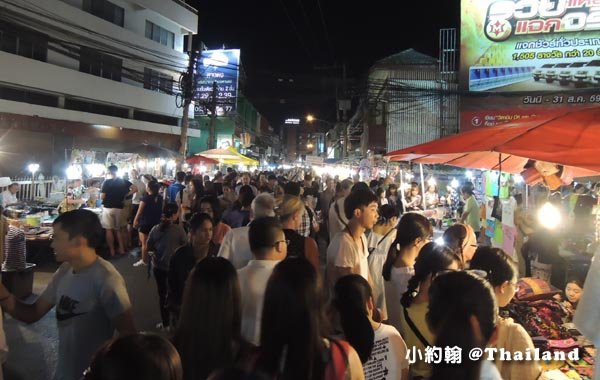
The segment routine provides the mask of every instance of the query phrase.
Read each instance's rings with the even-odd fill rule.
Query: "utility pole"
[[[187,149],[187,144],[189,121],[189,109],[195,93],[195,72],[194,72],[197,53],[195,49],[193,49],[192,42],[192,36],[191,32],[188,36],[188,50],[190,57],[187,72],[183,74],[182,84],[183,108],[183,114],[181,126],[180,145],[179,151],[181,160],[180,165],[182,171],[185,163]]]
[[[213,84],[211,103],[210,107],[211,113],[210,118],[209,133],[208,142],[207,140],[208,149],[214,149],[216,144],[215,143],[215,125],[217,114],[216,115],[217,99],[217,95],[218,87],[216,81],[214,81]]]

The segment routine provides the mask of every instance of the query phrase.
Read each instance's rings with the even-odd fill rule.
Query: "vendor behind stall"
[[[0,194],[2,208],[6,208],[7,206],[15,204],[19,202],[17,197],[16,194],[20,189],[20,185],[19,184],[15,182],[10,185],[7,189]]]

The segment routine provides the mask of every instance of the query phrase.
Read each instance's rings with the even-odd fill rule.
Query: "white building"
[[[176,93],[180,92],[178,82],[188,63],[188,56],[184,52],[184,35],[197,33],[198,12],[181,0],[0,0],[0,136],[0,174],[17,175],[28,161],[35,160],[41,163],[43,172],[64,173],[65,161],[71,149],[106,151],[121,151],[127,147],[146,142],[178,150],[182,109],[177,107]],[[189,130],[189,137],[199,137],[199,130]]]

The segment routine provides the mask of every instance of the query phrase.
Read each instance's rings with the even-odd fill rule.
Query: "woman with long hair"
[[[392,205],[384,205],[379,208],[379,219],[368,236],[367,242],[368,246],[369,254],[368,258],[369,270],[372,281],[372,289],[376,307],[380,312],[381,320],[387,320],[388,316],[385,293],[384,280],[382,276],[382,271],[388,255],[391,246],[395,240],[397,232],[396,228],[398,221],[398,212]]]
[[[359,275],[352,274],[340,278],[334,286],[332,304],[337,314],[344,336],[357,352],[363,363],[366,380],[378,379],[382,370],[386,372],[388,379],[408,379],[408,365],[406,345],[397,329],[392,326],[374,321],[375,305],[369,282]]]
[[[474,231],[470,225],[457,223],[451,226],[444,232],[443,236],[444,244],[453,250],[461,259],[462,267],[467,267],[473,256],[477,248],[477,238]]]
[[[187,186],[188,187],[189,209],[183,209],[182,211],[186,217],[185,216],[185,220],[189,219],[189,217],[195,213],[201,212],[201,201],[204,196],[204,187],[202,178],[196,176],[192,178]]]
[[[152,261],[153,273],[156,281],[159,298],[159,302],[162,322],[155,326],[160,330],[170,328],[170,317],[167,305],[167,294],[168,286],[167,282],[169,266],[170,261],[175,251],[181,246],[187,243],[186,233],[181,224],[176,224],[179,217],[178,210],[178,205],[175,203],[168,203],[164,209],[161,223],[153,228],[150,232],[147,244],[150,250],[155,253],[152,256]]]
[[[200,202],[200,212],[205,213],[209,215],[213,218],[213,236],[212,241],[217,245],[222,244],[223,239],[225,235],[231,228],[226,224],[222,222],[222,211],[220,203],[218,199],[215,195],[210,195],[202,198]]]
[[[423,352],[427,346],[433,346],[434,337],[425,320],[429,301],[429,290],[434,276],[439,272],[451,269],[455,270],[460,268],[460,258],[448,247],[431,242],[423,246],[415,262],[414,268],[415,273],[408,283],[407,291],[402,295],[401,302],[402,310],[400,314],[400,331],[406,342],[409,351],[414,347]],[[431,373],[431,365],[418,358],[411,368],[412,377],[428,377]]]
[[[460,222],[470,226],[473,230],[478,240],[481,228],[480,213],[479,205],[475,197],[474,192],[474,187],[472,183],[468,182],[461,189],[461,195],[465,203],[462,214],[460,218]]]
[[[133,227],[138,229],[139,233],[139,238],[141,246],[141,259],[132,265],[136,267],[148,264],[148,244],[147,246],[148,235],[153,227],[161,222],[163,203],[163,198],[159,193],[160,185],[155,180],[148,183],[146,190],[146,195],[141,199],[139,207],[133,223]]]
[[[289,242],[287,249],[288,257],[301,257],[309,261],[318,273],[319,269],[319,253],[316,241],[310,237],[304,237],[297,232],[302,221],[302,215],[305,209],[305,205],[299,197],[290,195],[285,195],[277,211],[286,238]]]
[[[255,369],[263,372],[272,378],[284,380],[325,380],[364,379],[362,366],[355,350],[346,341],[338,341],[327,338],[328,332],[323,306],[323,296],[317,274],[313,267],[308,261],[297,258],[288,258],[279,263],[275,268],[268,282],[265,295],[261,327],[261,348],[254,363]]]
[[[385,297],[388,317],[387,319],[390,324],[400,330],[401,311],[400,299],[407,289],[409,281],[414,274],[414,264],[421,249],[430,239],[433,234],[433,229],[427,218],[420,214],[414,213],[406,213],[401,218],[396,229],[397,233],[387,253],[387,257],[382,269],[378,276],[384,280]]]
[[[163,337],[153,334],[140,333],[118,337],[107,342],[96,352],[89,368],[85,371],[83,380],[126,380],[133,379],[156,380],[183,380],[183,375],[181,359],[177,351],[171,343]]]
[[[482,379],[491,380],[501,380],[502,378],[493,363],[485,358],[485,354],[478,360],[473,360],[469,354],[473,349],[485,350],[496,327],[497,315],[497,305],[491,288],[486,280],[467,271],[451,271],[439,275],[434,280],[429,290],[430,299],[428,312],[426,318],[429,325],[436,338],[432,343],[437,347],[457,347],[461,349],[460,364],[447,363],[443,360],[439,363],[434,364],[430,380],[445,380],[449,379],[476,380]],[[522,376],[523,379],[535,379],[528,377]]]
[[[489,247],[479,247],[472,259],[470,268],[485,271],[487,280],[493,288],[499,309],[507,306],[517,291],[517,279],[518,275],[516,266],[510,257],[502,249]],[[508,352],[526,352],[528,348],[532,352],[534,348],[532,339],[521,325],[517,323],[511,318],[498,317],[497,337],[492,347],[504,349]],[[541,372],[539,364],[535,361],[503,361],[497,359],[495,363],[504,380],[527,379],[537,379]]]
[[[236,271],[230,262],[223,258],[215,257],[209,257],[198,262],[187,280],[182,302],[180,319],[173,338],[174,344],[180,354],[183,366],[185,380],[202,380],[207,378],[214,370],[230,366],[242,358],[247,352],[248,344],[244,342],[241,336],[241,304],[239,284]]]
[[[421,190],[417,183],[413,182],[411,185],[409,192],[405,200],[405,204],[404,206],[406,211],[419,211],[423,210]]]

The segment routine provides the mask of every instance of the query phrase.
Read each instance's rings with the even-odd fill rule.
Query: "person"
[[[423,210],[422,202],[421,189],[417,183],[411,183],[410,192],[406,200],[406,203],[404,207],[406,211],[419,211]]]
[[[81,207],[85,202],[82,198],[82,188],[81,179],[75,179],[69,183],[66,194],[65,199],[59,204],[58,209],[59,214],[77,209]]]
[[[4,260],[2,264],[2,270],[14,271],[25,270],[27,265],[26,260],[27,255],[26,242],[26,237],[25,233],[22,229],[12,225],[9,225],[4,241]]]
[[[346,179],[339,184],[339,189],[336,188],[336,198],[331,205],[328,214],[329,240],[332,241],[335,235],[344,230],[348,224],[348,220],[345,215],[344,210],[344,202],[346,198],[350,194],[353,184],[352,180]]]
[[[248,342],[260,347],[260,326],[265,292],[268,280],[276,264],[287,257],[287,241],[281,224],[275,217],[264,217],[253,220],[249,228],[249,239],[250,247],[254,257],[246,266],[238,270],[238,277],[240,282],[242,309],[242,335]]]
[[[576,311],[580,299],[584,292],[584,281],[579,275],[575,274],[570,274],[568,278],[566,279],[566,283],[564,291],[564,295],[557,295],[558,299],[568,312],[567,317],[563,319],[567,322],[572,322],[572,319]]]
[[[407,289],[401,299],[400,328],[399,330],[407,345],[409,351],[415,348],[425,353],[425,348],[434,344],[434,336],[426,321],[429,301],[429,290],[434,276],[439,272],[447,270],[455,270],[460,268],[460,259],[454,251],[443,245],[430,242],[423,246],[415,262],[415,275],[409,280]],[[431,373],[431,365],[420,358],[417,357],[410,370],[412,377],[429,377]]]
[[[120,255],[125,255],[125,247],[122,234],[119,233],[120,229],[120,215],[124,205],[123,203],[125,196],[129,191],[129,187],[125,181],[117,176],[118,168],[114,165],[108,166],[108,177],[102,185],[101,192],[101,197],[103,205],[102,218],[102,226],[106,232],[106,239],[109,250],[110,257],[115,257],[115,234],[118,245],[118,249],[117,253]]]
[[[141,245],[141,258],[133,264],[134,267],[143,266],[148,264],[148,235],[154,226],[159,224],[161,219],[163,204],[163,199],[159,194],[159,184],[154,181],[148,184],[147,189],[147,193],[142,199],[133,223],[134,228],[137,228],[139,232],[139,238]]]
[[[14,183],[10,184],[6,190],[5,190],[0,194],[2,202],[2,208],[4,209],[8,206],[19,203],[17,196],[16,197],[17,191],[18,193],[20,189],[20,185],[18,183],[14,182]]]
[[[493,288],[498,307],[502,308],[508,305],[517,290],[517,267],[508,254],[501,249],[486,246],[478,248],[471,262],[470,269],[480,270],[486,273],[486,279]],[[532,339],[521,325],[514,322],[512,318],[505,318],[499,317],[498,322],[495,341],[489,346],[497,348],[502,348],[511,353],[533,351],[534,347]],[[495,364],[504,380],[525,379],[537,379],[542,370],[536,361],[503,361],[496,357]]]
[[[460,364],[447,363],[443,360],[439,363],[434,363],[430,380],[458,379],[471,380],[502,380],[498,370],[491,361],[485,359],[485,355],[476,360],[468,355],[474,349],[484,350],[489,342],[496,328],[497,316],[497,307],[492,288],[486,280],[468,271],[450,271],[438,275],[432,282],[429,292],[430,296],[429,307],[426,318],[428,326],[435,335],[434,343],[436,347],[457,347],[461,349]],[[535,379],[528,377],[521,377],[525,379]]]
[[[186,187],[184,183],[186,175],[184,171],[180,171],[176,173],[175,182],[168,187],[167,191],[167,195],[166,197],[168,201],[172,203],[176,203],[176,200],[178,196],[183,190]]]
[[[233,188],[230,183],[226,182],[224,182],[222,186],[223,194],[218,197],[221,204],[221,209],[224,210],[228,210],[233,204],[236,200],[237,196]]]
[[[302,215],[305,211],[305,206],[298,196],[285,195],[277,211],[281,222],[285,238],[289,243],[287,249],[287,255],[291,257],[301,257],[308,260],[314,266],[316,271],[319,272],[319,250],[316,242],[313,238],[300,235],[297,231],[302,219]]]
[[[163,337],[155,334],[143,333],[139,333],[112,339],[104,344],[96,353],[82,380],[120,380],[133,379],[156,380],[183,380],[183,373],[181,359],[173,344]]]
[[[167,285],[166,304],[171,316],[171,321],[177,321],[179,315],[184,288],[186,279],[196,263],[207,257],[215,257],[220,247],[212,242],[213,226],[212,218],[208,214],[198,213],[192,216],[188,222],[188,226],[189,230],[187,238],[187,244],[177,248],[175,252],[170,259],[167,274]],[[173,326],[172,322],[169,326]]]
[[[252,253],[250,249],[248,231],[249,233],[249,225],[232,229],[225,236],[218,252],[218,257],[223,257],[231,261],[235,268],[239,269],[247,265],[249,261],[253,258]],[[270,194],[264,193],[259,195],[252,201],[251,208],[251,217],[254,219],[264,217],[275,217],[275,200]]]
[[[407,380],[409,376],[406,344],[397,329],[392,326],[374,321],[375,304],[370,286],[366,280],[359,275],[352,274],[340,278],[334,288],[333,298],[331,302],[338,318],[345,338],[354,347],[362,361],[366,380],[379,379],[382,372],[390,379]]]
[[[391,245],[395,241],[397,232],[396,227],[398,220],[398,211],[393,207],[387,204],[379,207],[379,212],[380,218],[377,222],[368,236],[367,241],[368,249],[369,253],[368,260],[370,275],[373,282],[372,289],[375,304],[376,308],[380,311],[382,320],[387,320],[388,318],[384,284],[384,279],[382,275],[383,266],[386,261]]]
[[[214,244],[218,245],[222,244],[223,239],[226,234],[231,228],[226,224],[221,221],[222,215],[222,210],[218,198],[214,195],[210,195],[202,198],[200,202],[200,212],[205,213],[209,215],[213,218],[213,223],[214,227],[213,232],[213,237],[212,239]]]
[[[347,342],[328,338],[321,291],[316,271],[308,261],[297,258],[287,258],[276,265],[267,283],[261,324],[260,347],[253,365],[255,370],[261,371],[271,378],[292,379],[324,379],[328,380],[357,379],[364,379],[363,370],[360,360],[355,350]]]
[[[242,186],[239,191],[238,199],[227,212],[223,215],[223,222],[232,228],[236,228],[246,226],[250,221],[250,211],[252,202],[254,198],[253,189],[249,186]]]
[[[401,201],[400,197],[398,193],[398,187],[396,184],[392,183],[388,186],[387,194],[388,204],[389,204],[399,210],[400,210],[399,204],[400,206]]]
[[[301,217],[300,223],[296,231],[301,235],[305,237],[309,237],[313,233],[313,229],[314,213],[305,205]],[[285,196],[293,196],[301,198],[303,189],[298,182],[289,181],[284,187]]]
[[[451,226],[444,232],[443,237],[444,244],[448,246],[458,254],[461,259],[461,267],[467,267],[473,256],[477,248],[477,238],[475,233],[470,225],[457,223]]]
[[[437,187],[437,185],[433,184],[429,184],[427,190],[425,194],[425,207],[428,211],[429,210],[437,208],[440,202],[440,199]]]
[[[384,205],[388,205],[388,200],[386,196],[386,191],[382,187],[378,187],[375,192],[376,195],[378,199],[378,206],[380,207]]]
[[[170,326],[169,310],[167,304],[168,277],[169,265],[172,257],[177,248],[187,243],[187,239],[185,231],[182,225],[176,223],[178,219],[178,207],[176,203],[168,203],[163,210],[162,220],[160,224],[153,227],[148,236],[147,244],[149,251],[153,252],[152,259],[152,266],[154,277],[156,281],[159,299],[159,307],[161,314],[161,322],[156,327],[160,330],[168,330]]]
[[[248,186],[252,189],[252,193],[255,197],[258,193],[257,188],[253,185],[251,183],[251,178],[249,173],[248,172],[244,172],[241,176],[241,182],[235,187],[235,191],[239,196],[240,191],[243,186]]]
[[[320,233],[324,239],[327,244],[329,243],[329,229],[328,224],[329,214],[329,210],[335,196],[335,183],[333,179],[328,176],[325,181],[325,188],[319,195],[317,207],[317,212],[321,212],[321,218],[322,222],[320,228]]]
[[[138,237],[134,233],[133,222],[139,208],[142,199],[146,193],[146,187],[147,183],[145,183],[143,178],[140,177],[139,173],[136,169],[132,169],[130,172],[131,185],[130,189],[132,193],[131,206],[131,211],[128,216],[127,225],[128,234],[136,250],[139,244]]]
[[[89,208],[93,208],[100,207],[101,205],[100,195],[101,185],[100,181],[97,180],[93,180],[90,185],[86,190],[87,195],[88,194],[89,198],[87,203],[87,207]]]
[[[80,209],[61,214],[53,223],[53,239],[51,245],[58,261],[63,263],[57,270],[46,288],[33,304],[26,304],[18,300],[0,283],[0,304],[3,310],[17,320],[27,323],[33,323],[39,320],[56,305],[56,316],[58,328],[58,361],[55,379],[66,380],[78,380],[87,367],[94,352],[108,339],[112,337],[115,329],[121,334],[134,333],[135,329],[131,312],[131,306],[123,278],[109,262],[97,256],[96,250],[102,245],[104,233],[97,215],[88,210]]]
[[[376,196],[369,190],[364,190],[360,189],[352,192],[345,200],[344,205],[344,213],[349,222],[345,230],[339,233],[334,237],[327,250],[327,264],[326,273],[331,290],[336,282],[342,276],[353,273],[362,275],[366,279],[371,282],[369,273],[367,240],[364,234],[366,230],[372,229],[378,219],[377,200]]]
[[[249,346],[243,339],[241,335],[241,311],[240,288],[236,270],[227,259],[216,257],[210,257],[199,261],[191,272],[186,285],[182,301],[181,314],[173,339],[174,344],[181,357],[184,376],[185,380],[206,379],[214,370],[226,367],[245,360],[249,354]]]
[[[190,181],[187,187],[188,188],[189,208],[185,203],[181,203],[181,211],[184,216],[184,220],[188,219],[195,213],[200,212],[201,205],[200,204],[201,200],[204,196],[204,188],[203,184],[202,179],[197,177],[193,177]],[[183,197],[183,192],[181,192],[181,193]]]
[[[463,199],[465,203],[464,207],[463,212],[460,218],[460,222],[469,225],[475,233],[477,240],[479,240],[480,230],[481,230],[480,213],[479,205],[476,200],[474,194],[473,189],[473,185],[470,183],[466,183],[461,189],[461,194]]]
[[[387,257],[381,272],[384,284],[388,323],[400,330],[401,317],[402,309],[399,301],[401,297],[407,290],[409,281],[415,273],[414,269],[414,265],[419,253],[422,248],[431,238],[433,234],[433,228],[425,216],[417,213],[405,213],[398,223],[396,236],[387,253]]]

